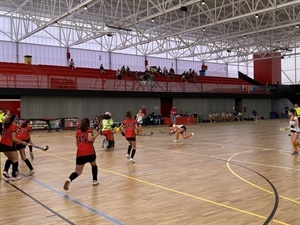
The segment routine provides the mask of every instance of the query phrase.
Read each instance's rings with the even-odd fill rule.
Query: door
[[[172,103],[173,99],[171,98],[161,98],[161,115],[164,117],[169,117],[170,115],[170,111],[172,107],[173,104]]]

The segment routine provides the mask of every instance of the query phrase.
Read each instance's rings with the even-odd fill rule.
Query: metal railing
[[[172,82],[172,80],[168,81],[143,81],[132,79],[119,80],[117,79],[106,79],[105,77],[95,76],[74,76],[66,75],[68,76],[60,75],[32,75],[26,74],[22,75],[16,74],[0,74],[0,87],[5,88],[18,88],[41,89],[50,89],[73,90],[109,91],[120,91],[143,92],[172,92],[195,93],[221,93],[262,94],[267,94],[269,93],[264,87],[251,85],[237,84],[209,83],[187,82]]]

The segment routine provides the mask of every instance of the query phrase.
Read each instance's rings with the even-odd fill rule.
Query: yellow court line
[[[228,168],[231,172],[232,173],[237,177],[247,183],[259,189],[271,194],[275,194],[273,192],[256,185],[247,180],[243,178],[237,174],[231,169],[230,162],[232,158],[241,153],[237,153],[231,157],[227,160],[227,166]],[[281,195],[279,195],[280,198],[293,202],[297,204],[300,204],[300,202],[297,201]]]
[[[146,181],[136,178],[126,175],[116,172],[98,167],[100,170],[123,177],[136,181],[165,190],[182,195],[190,197],[196,199],[219,206],[250,215],[263,219],[266,219],[266,217],[244,210],[230,206],[220,203],[210,200],[193,195],[173,189],[169,188]],[[58,158],[66,160],[66,161],[75,162],[74,160],[66,159],[56,155],[44,152],[42,152],[42,153],[51,155]],[[288,225],[290,224],[286,223],[277,220],[273,220],[273,222],[275,222],[279,224]]]

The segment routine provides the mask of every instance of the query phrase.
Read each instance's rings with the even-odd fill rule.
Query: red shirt
[[[127,119],[123,121],[123,125],[125,129],[125,137],[128,138],[134,138],[136,136],[135,131],[136,125],[136,121],[133,119]]]
[[[13,146],[12,134],[14,131],[15,133],[17,129],[16,125],[12,124],[11,124],[8,129],[5,129],[4,127],[2,134],[1,143],[11,147]]]
[[[88,141],[88,133],[92,133],[93,135],[93,132],[91,128],[90,128],[83,132],[79,129],[77,130],[76,134],[77,144],[78,142],[77,149],[77,153],[76,155],[77,157],[82,156],[92,155],[95,154],[94,145],[93,147],[93,142]]]
[[[18,139],[23,141],[25,140],[29,140],[30,138],[30,134],[29,134],[31,130],[31,127],[28,126],[24,128],[20,127],[17,131],[17,137]]]
[[[176,114],[177,116],[177,109],[178,108],[174,107],[171,109],[171,113],[170,111],[171,115],[175,116]]]

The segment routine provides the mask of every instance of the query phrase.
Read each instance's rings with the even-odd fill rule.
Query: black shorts
[[[2,143],[0,143],[0,152],[6,152],[13,151],[17,151],[15,144],[14,142],[13,145],[14,146],[9,146]]]
[[[136,137],[132,137],[130,138],[126,138],[127,141],[136,141]]]
[[[26,145],[21,144],[17,144],[16,147],[17,150],[25,149],[26,147]],[[24,142],[29,143],[30,140],[23,140]]]
[[[137,126],[141,126],[143,123],[144,122],[137,122]]]
[[[96,160],[96,154],[94,154],[92,155],[82,156],[76,157],[76,165],[83,165],[87,163],[90,163]]]
[[[179,127],[183,129],[186,131],[186,127],[184,126]]]

